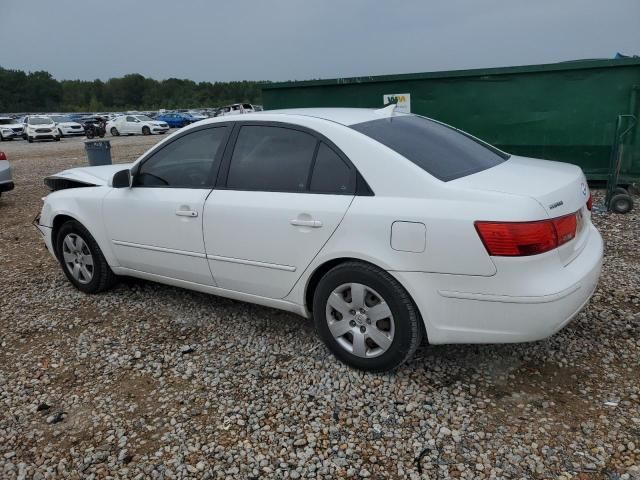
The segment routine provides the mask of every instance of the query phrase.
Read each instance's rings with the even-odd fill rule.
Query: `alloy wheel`
[[[78,235],[74,233],[70,233],[64,238],[62,248],[63,260],[66,268],[76,281],[82,284],[88,284],[92,280],[94,272],[94,264],[93,257],[85,241]]]

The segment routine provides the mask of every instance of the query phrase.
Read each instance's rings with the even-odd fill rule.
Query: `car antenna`
[[[374,110],[376,114],[382,115],[388,117],[392,117],[394,113],[397,106],[397,102],[394,102],[387,104],[382,108]]]

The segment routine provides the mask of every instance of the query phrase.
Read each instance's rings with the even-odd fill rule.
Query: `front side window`
[[[316,148],[317,142],[315,137],[307,133],[287,128],[249,125],[241,127],[232,156],[227,179],[227,188],[239,190],[250,190],[296,192],[305,191],[307,183],[309,172]]]
[[[127,116],[126,119],[127,122],[136,122],[136,119],[132,116]]]
[[[210,128],[196,131],[183,136],[170,143],[155,153],[143,163],[134,179],[134,186],[149,187],[198,188],[212,188],[213,175],[217,169],[227,136],[228,127],[222,127]]]
[[[458,130],[438,122],[414,115],[404,115],[369,121],[350,126],[355,130],[368,136],[397,152],[439,180],[449,181],[479,172],[500,164],[509,158],[507,154]]]

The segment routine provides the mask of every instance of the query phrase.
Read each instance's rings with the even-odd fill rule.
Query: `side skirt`
[[[112,267],[111,268],[116,275],[129,276],[196,291],[232,299],[260,305],[290,312],[304,317],[308,316],[306,310],[303,306],[297,304],[289,301],[264,297],[201,284],[172,278],[160,275],[143,272],[136,270],[123,267]]]

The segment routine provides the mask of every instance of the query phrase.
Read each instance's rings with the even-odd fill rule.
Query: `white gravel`
[[[547,340],[531,344],[421,347],[414,360],[393,374],[371,376],[340,365],[314,335],[311,322],[283,312],[137,280],[127,280],[108,293],[90,297],[73,289],[48,253],[30,222],[39,210],[44,176],[85,162],[81,139],[64,139],[58,143],[28,144],[19,140],[0,144],[13,164],[17,189],[0,198],[0,478],[154,478],[306,478],[625,479],[640,479],[640,208],[628,216],[597,215],[595,221],[606,239],[606,259],[600,287],[587,310],[560,333]],[[156,141],[158,137],[112,138],[115,161],[130,161]]]

